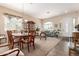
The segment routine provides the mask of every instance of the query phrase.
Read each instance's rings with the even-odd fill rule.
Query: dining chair
[[[72,40],[73,45],[72,46],[74,47],[69,47],[69,56],[73,55],[71,54],[75,54],[75,53],[79,55],[79,32],[73,32],[72,37],[73,37]]]
[[[74,48],[78,48],[77,47],[79,48],[79,32],[73,32],[73,38]]]
[[[14,48],[14,44],[18,43],[19,46],[19,39],[14,39],[12,35],[12,31],[7,31],[8,41],[9,45],[10,43],[9,48],[12,49]]]
[[[74,55],[79,56],[79,48],[69,48],[69,56],[76,56]]]
[[[29,47],[30,48],[32,45],[34,50],[35,48],[35,31],[31,31],[27,33],[29,34],[26,36],[26,39],[22,39],[21,41],[21,45],[23,48],[23,44],[27,44],[28,50],[29,53],[30,51]]]
[[[40,40],[43,38],[45,38],[45,41],[47,39],[46,34],[45,32],[41,32],[40,35]]]

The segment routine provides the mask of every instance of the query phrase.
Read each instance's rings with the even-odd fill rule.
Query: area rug
[[[23,50],[22,48],[23,53],[27,56],[46,56],[49,52],[50,54],[51,50],[62,40],[60,38],[56,38],[48,37],[47,40],[41,39],[41,40],[38,38],[35,39],[35,51],[31,46],[30,48],[30,52],[28,52],[26,45]]]

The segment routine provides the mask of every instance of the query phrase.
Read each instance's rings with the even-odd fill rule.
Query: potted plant
[[[39,31],[39,28],[37,26],[36,31]]]
[[[37,26],[36,30],[36,34],[38,37],[39,33],[39,28]]]

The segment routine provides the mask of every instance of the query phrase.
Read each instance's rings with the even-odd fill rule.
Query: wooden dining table
[[[21,40],[25,38],[26,37],[28,37],[28,33],[12,33],[12,36],[16,37],[14,38],[19,38],[19,46],[21,49],[21,45],[20,47],[21,43]]]
[[[20,36],[27,36],[29,34],[27,33],[12,33],[12,35],[17,37]]]

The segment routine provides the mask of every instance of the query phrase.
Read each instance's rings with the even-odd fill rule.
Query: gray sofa
[[[52,31],[45,31],[46,35],[46,36],[51,37],[58,37],[60,33],[59,29],[58,31],[54,30]]]

